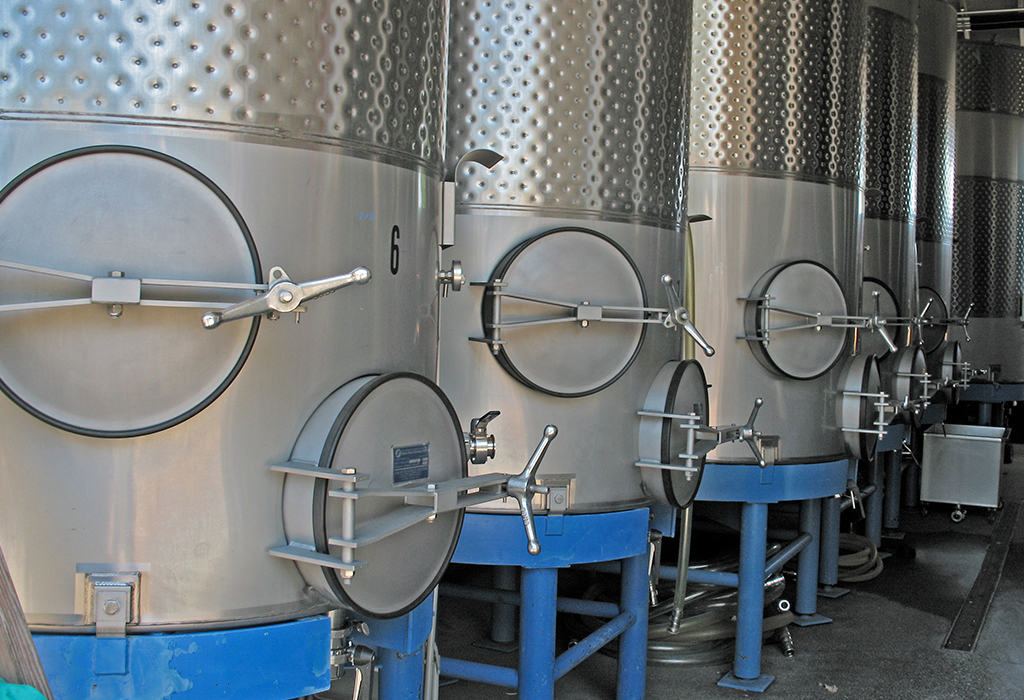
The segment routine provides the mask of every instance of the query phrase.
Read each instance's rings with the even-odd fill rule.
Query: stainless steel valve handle
[[[557,435],[558,431],[555,425],[547,425],[544,430],[541,440],[523,471],[518,475],[510,477],[507,484],[507,493],[518,501],[528,541],[528,550],[532,556],[540,553],[541,546],[537,537],[532,506],[532,497],[537,494],[547,494],[550,489],[546,486],[536,484],[536,474],[543,458],[551,442]]]
[[[265,292],[251,299],[240,302],[220,311],[209,311],[202,316],[203,327],[213,329],[225,322],[248,318],[265,313],[285,313],[295,311],[304,303],[332,293],[344,287],[354,284],[364,284],[371,279],[371,271],[364,267],[358,267],[346,274],[300,284],[293,283],[283,268],[275,266],[270,271],[270,288]]]

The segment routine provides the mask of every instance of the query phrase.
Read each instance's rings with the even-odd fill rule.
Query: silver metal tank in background
[[[690,2],[562,0],[492,2],[460,0],[452,3],[446,168],[457,184],[455,244],[444,252],[445,261],[461,260],[468,281],[488,283],[470,287],[442,301],[440,383],[461,414],[478,416],[495,409],[502,413],[491,425],[498,442],[497,456],[481,471],[519,471],[547,423],[558,425],[559,437],[551,446],[537,479],[553,489],[541,509],[589,512],[616,510],[648,503],[638,468],[638,412],[661,366],[681,356],[680,334],[651,321],[672,305],[661,276],[680,277],[685,192],[686,92]],[[475,149],[490,149],[505,157],[491,170],[459,159]],[[512,325],[541,319],[551,323]]]
[[[711,222],[693,224],[696,278],[695,319],[719,352],[703,361],[711,387],[712,425],[745,412],[757,396],[765,398],[757,426],[766,435],[780,435],[779,462],[817,463],[845,457],[846,449],[836,414],[837,386],[849,349],[849,329],[835,326],[815,329],[815,313],[836,317],[856,313],[861,279],[859,250],[863,234],[864,132],[864,47],[867,12],[864,1],[806,0],[795,2],[728,2],[707,0],[695,4],[691,82],[690,213],[710,215]],[[751,462],[744,445],[723,445],[712,457],[715,462]],[[798,324],[803,330],[782,330]]]
[[[865,214],[863,272],[866,281],[862,301],[865,313],[872,313],[873,297],[877,291],[883,317],[911,316],[916,309],[917,293],[915,232],[916,214],[917,132],[915,104],[917,92],[917,53],[916,0],[880,1],[869,0],[867,43],[866,205]],[[874,334],[864,334],[861,349],[882,356],[889,350]],[[906,328],[893,328],[892,335],[906,345]],[[911,76],[911,80],[895,80],[893,76]]]
[[[910,318],[916,316],[918,291],[916,242],[917,118],[916,112],[918,59],[917,0],[869,0],[867,42],[866,202],[863,251],[863,285],[861,295],[861,309],[867,315],[877,315],[883,319],[899,319],[898,324],[887,326],[888,342],[878,330],[860,332],[858,352],[874,354],[880,361],[884,390],[894,402],[902,405],[907,398],[917,400],[923,393],[923,385],[906,374],[924,374],[925,356],[917,347]],[[892,351],[888,341],[894,342],[900,349]],[[898,80],[895,76],[910,76],[910,80]]]
[[[917,222],[918,283],[920,287],[918,310],[924,310],[927,317],[938,320],[950,318],[953,248],[954,186],[956,156],[956,96],[957,72],[956,68],[957,16],[955,0],[918,0],[918,66],[917,121],[918,125]],[[941,323],[921,329],[924,352],[940,356],[946,352],[936,353],[946,340],[947,325]]]
[[[0,5],[0,237],[0,376],[0,539],[30,624],[38,631],[91,631],[96,612],[89,591],[113,581],[135,586],[127,631],[233,627],[297,618],[337,604],[310,590],[293,561],[270,556],[268,549],[287,544],[281,499],[284,476],[270,468],[294,455],[316,460],[324,446],[295,445],[332,424],[317,407],[338,408],[375,374],[402,370],[433,378],[436,362],[436,280],[443,122],[445,4],[441,2],[149,2],[36,0]],[[287,274],[297,283],[334,276],[367,267],[373,279],[318,300],[273,323],[258,314],[205,329],[203,312],[248,299]],[[404,581],[435,578],[458,533],[458,520],[451,516],[437,558],[423,544],[399,547],[375,575],[393,579],[390,601],[369,590],[367,601],[389,615],[412,604],[417,594]],[[445,469],[461,472],[462,434],[439,399],[442,428],[453,436]],[[384,434],[403,419],[389,408],[370,434]],[[299,303],[302,290],[275,291],[275,303]],[[412,484],[430,478],[413,465],[403,479]]]
[[[1024,47],[961,40],[956,48],[957,84],[956,98],[957,140],[955,231],[953,250],[952,313],[962,315],[973,302],[969,331],[972,341],[962,344],[964,357],[973,367],[994,369],[992,379],[1013,382],[1024,381],[1024,331],[1022,327],[1022,296],[1024,292]]]

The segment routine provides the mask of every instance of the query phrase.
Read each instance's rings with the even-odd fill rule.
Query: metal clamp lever
[[[361,645],[355,645],[348,651],[348,662],[355,671],[354,687],[352,693],[353,700],[371,700],[373,696],[373,691],[376,657],[372,649]]]
[[[706,356],[710,357],[715,354],[715,349],[706,341],[690,319],[689,312],[682,304],[671,276],[667,274],[662,276],[661,281],[665,287],[671,309],[665,318],[663,322],[667,328],[674,329],[679,326],[701,347]]]
[[[746,442],[760,467],[768,466],[759,442],[764,436],[754,426],[758,414],[764,400],[759,397],[755,401],[747,422],[742,425],[734,424],[722,427],[702,425],[699,414],[672,414],[643,410],[637,412],[641,417],[668,418],[680,421],[679,427],[686,432],[686,452],[678,455],[683,461],[683,465],[669,465],[640,460],[635,465],[642,467],[651,467],[692,473],[700,470],[695,461],[705,456],[722,444],[739,441]]]
[[[961,326],[964,330],[964,335],[967,342],[971,341],[968,329],[970,322],[970,316],[975,305],[973,302],[969,304],[968,308],[963,317],[933,318],[927,317],[927,313],[934,300],[930,298],[918,315],[911,320],[917,331],[918,337],[920,337],[923,326]]]
[[[300,284],[293,283],[283,268],[274,266],[270,272],[270,288],[265,292],[255,297],[236,304],[220,311],[209,311],[202,316],[203,327],[213,329],[225,322],[248,318],[265,313],[285,313],[299,310],[301,304],[329,294],[351,284],[364,284],[370,280],[371,276],[370,270],[364,267],[358,267],[346,274]]]
[[[510,477],[507,484],[507,493],[518,501],[528,541],[528,550],[531,555],[540,554],[541,546],[537,537],[532,506],[532,499],[535,494],[542,494],[546,495],[549,491],[549,487],[536,484],[535,477],[544,456],[551,442],[557,435],[558,431],[555,425],[547,425],[544,430],[543,435],[538,445],[523,471],[518,475]]]
[[[661,279],[666,288],[671,308],[618,306],[592,304],[588,301],[568,302],[504,290],[507,284],[500,279],[484,282],[471,282],[470,286],[481,286],[485,288],[485,304],[490,304],[492,322],[485,326],[486,337],[470,337],[471,341],[489,344],[495,352],[507,341],[501,339],[500,331],[504,329],[564,323],[579,323],[582,328],[588,328],[593,322],[605,322],[658,324],[672,330],[680,327],[691,336],[710,358],[715,352],[692,323],[688,311],[681,305],[671,275],[664,275]],[[515,321],[501,321],[501,301],[503,297],[550,307],[569,313],[549,317]],[[449,273],[441,273],[442,284]]]

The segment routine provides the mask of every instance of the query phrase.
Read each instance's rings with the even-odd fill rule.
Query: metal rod
[[[780,571],[785,564],[796,555],[801,553],[814,540],[808,532],[804,532],[786,545],[766,562],[765,573],[766,578]]]
[[[669,634],[677,634],[684,618],[684,612],[692,536],[693,520],[693,509],[691,505],[681,509],[677,567],[676,583],[673,601],[673,607],[668,627]]]
[[[440,657],[440,675],[463,680],[473,681],[515,689],[518,685],[518,674],[515,669],[456,659]]]
[[[622,612],[589,635],[564,652],[555,660],[554,675],[556,681],[584,661],[621,634],[625,630],[636,623],[634,616],[628,612]]]

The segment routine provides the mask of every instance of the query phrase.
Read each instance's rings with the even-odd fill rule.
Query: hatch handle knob
[[[548,494],[549,487],[536,484],[536,474],[543,458],[550,444],[558,434],[557,426],[549,425],[544,428],[543,435],[538,445],[523,471],[518,475],[509,478],[507,486],[507,493],[518,501],[528,541],[528,550],[531,555],[540,554],[541,546],[537,537],[532,506],[532,499],[535,494]]]
[[[440,270],[437,274],[437,279],[441,289],[442,298],[448,296],[449,290],[453,292],[459,292],[467,281],[460,260],[452,260],[452,266],[450,270]]]
[[[207,329],[213,329],[225,322],[248,318],[265,313],[284,313],[298,311],[303,303],[325,296],[344,287],[354,284],[364,284],[371,279],[371,271],[364,267],[356,267],[350,273],[299,284],[293,283],[283,268],[275,266],[270,271],[270,288],[263,293],[219,311],[209,311],[202,316],[202,324]]]

